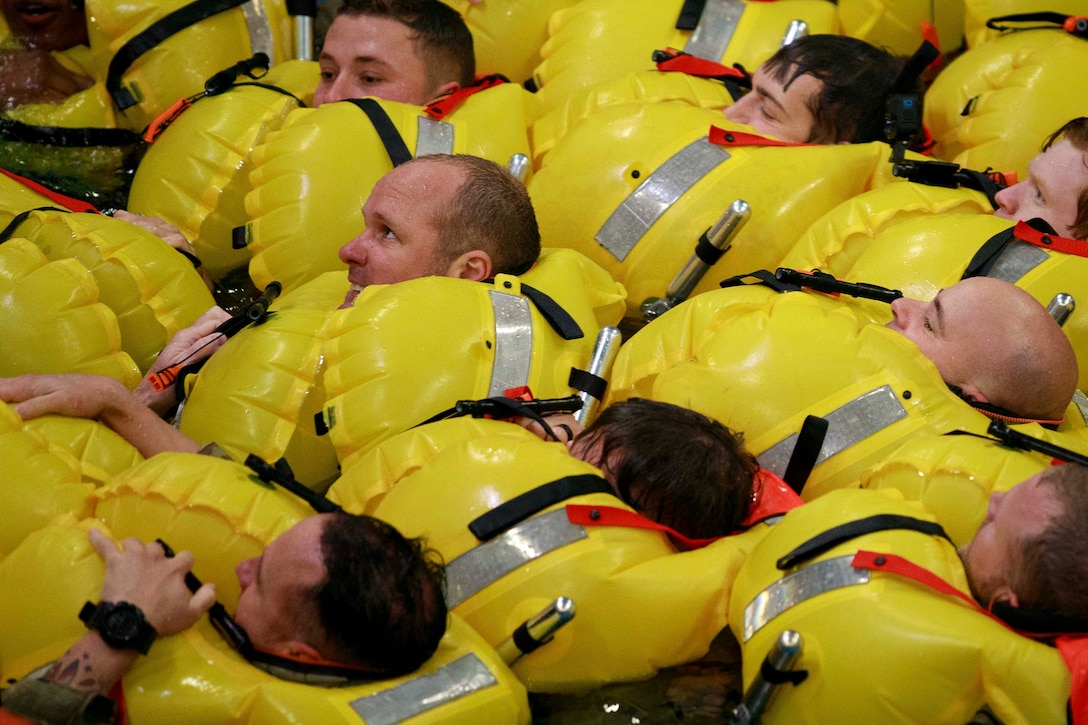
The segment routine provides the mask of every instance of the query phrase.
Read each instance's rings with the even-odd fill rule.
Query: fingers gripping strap
[[[384,146],[394,167],[398,166],[412,159],[412,155],[396,127],[382,106],[375,100],[370,98],[350,99],[350,102],[356,105],[367,115]]]

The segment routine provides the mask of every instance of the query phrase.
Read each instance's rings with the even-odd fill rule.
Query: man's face
[[[1018,602],[1012,589],[1022,559],[1021,552],[1023,544],[1046,530],[1060,511],[1060,505],[1051,487],[1040,481],[1038,474],[1003,493],[995,493],[991,495],[986,518],[973,539],[959,551],[973,595],[986,606],[996,600],[1008,601],[1015,607]]]
[[[371,284],[391,284],[432,275],[446,275],[451,262],[442,251],[439,229],[435,221],[441,210],[448,206],[465,179],[464,171],[442,163],[421,161],[396,168],[378,181],[362,208],[366,230],[339,249],[339,259],[348,265],[348,279],[352,286],[341,307],[350,307],[361,290]]]
[[[417,105],[426,105],[436,94],[427,79],[426,65],[417,53],[411,30],[405,25],[391,18],[356,15],[338,15],[329,29],[319,58],[321,78],[314,97],[314,105],[367,96]]]
[[[1012,220],[1044,219],[1062,236],[1072,236],[1071,226],[1076,221],[1078,197],[1081,191],[1088,186],[1088,154],[1072,145],[1070,141],[1063,138],[1048,149],[1038,155],[1029,163],[1027,179],[1005,189],[995,195],[999,206],[994,216]]]
[[[242,590],[234,619],[246,631],[254,644],[268,649],[282,643],[298,641],[312,644],[310,635],[318,625],[315,605],[305,597],[313,588],[326,580],[327,574],[321,549],[320,539],[330,514],[323,514],[304,519],[270,543],[260,557],[244,560],[235,569]]]
[[[752,126],[758,133],[775,137],[784,141],[799,143],[807,142],[811,136],[815,120],[810,107],[810,101],[822,90],[823,82],[808,74],[798,76],[786,88],[762,64],[752,78],[753,90],[724,110],[724,115],[731,121]]]
[[[51,51],[62,50],[88,42],[85,13],[82,8],[74,9],[68,0],[0,0],[0,6],[13,35],[27,47]]]

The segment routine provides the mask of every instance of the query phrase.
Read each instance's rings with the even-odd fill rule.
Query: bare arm
[[[141,402],[118,381],[104,376],[67,374],[63,375],[27,375],[14,378],[0,378],[0,400],[15,404],[15,409],[25,421],[49,413],[98,420],[126,439],[145,457],[168,451],[197,453],[200,448],[198,444],[174,428]]]

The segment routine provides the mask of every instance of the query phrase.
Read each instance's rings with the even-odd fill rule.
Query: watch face
[[[142,621],[142,617],[138,610],[131,606],[117,606],[110,614],[106,624],[106,628],[111,636],[127,642],[134,641],[139,634]]]

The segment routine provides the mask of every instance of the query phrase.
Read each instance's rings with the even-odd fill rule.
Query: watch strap
[[[153,626],[147,622],[141,610],[136,605],[123,601],[115,603],[103,601],[97,604],[87,601],[78,615],[87,627],[98,631],[107,645],[116,649],[127,649],[134,650],[145,656],[157,637],[157,632]],[[120,633],[112,630],[112,620],[126,610],[135,616],[136,632]]]

